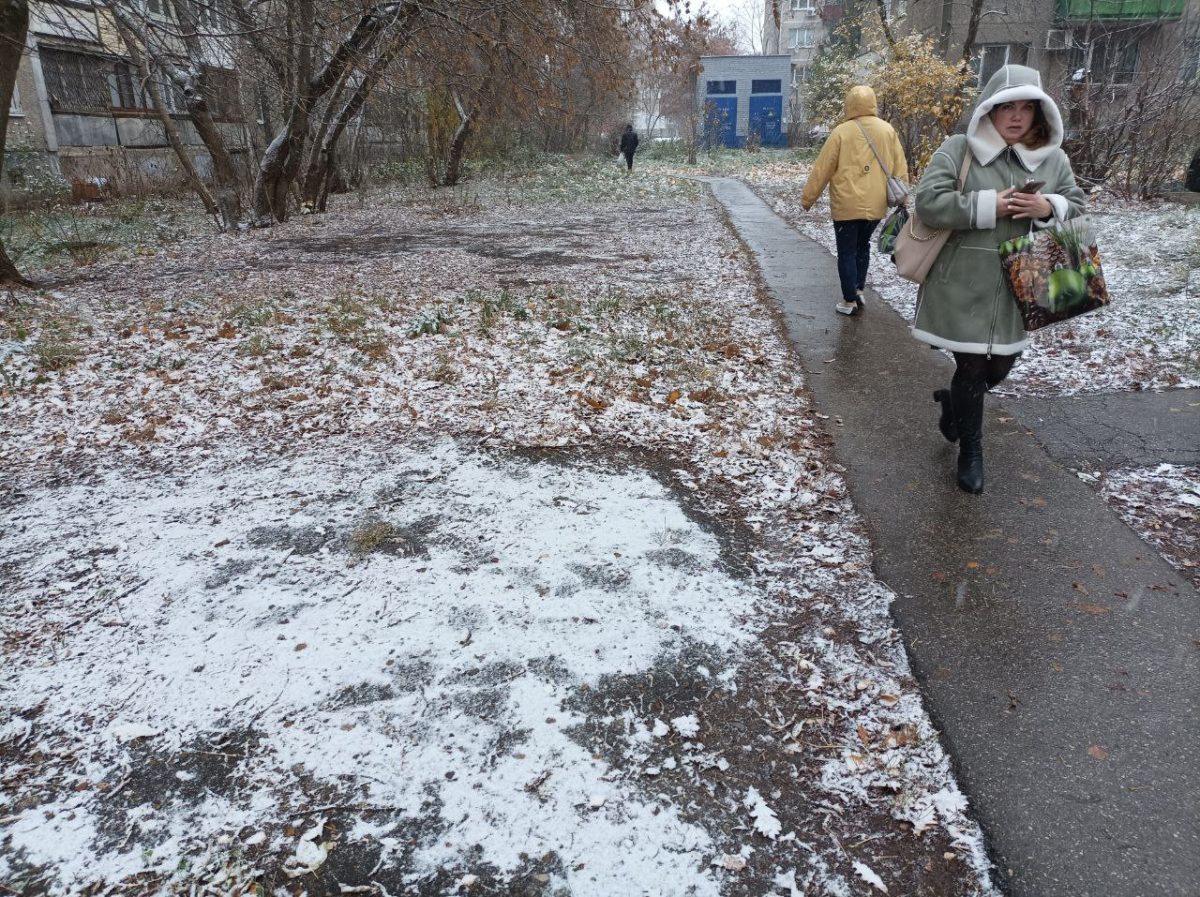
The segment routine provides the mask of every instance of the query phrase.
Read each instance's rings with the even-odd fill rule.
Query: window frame
[[[100,53],[92,53],[53,46],[43,46],[38,49],[43,76],[46,83],[49,105],[53,112],[72,112],[84,114],[108,113],[121,108],[117,90],[116,57]],[[98,102],[103,95],[104,103]]]
[[[1005,65],[1009,64],[1012,54],[1012,45],[1004,43],[979,44],[978,50],[973,59],[977,77],[977,88],[982,89],[993,74]],[[987,51],[998,49],[1004,49],[1004,55],[1003,60],[989,71],[987,65]]]
[[[788,38],[787,47],[789,50],[812,49],[816,47],[817,43],[817,39],[816,29],[810,26],[802,26],[792,26],[788,28]],[[801,43],[793,38],[801,34],[806,35],[806,42]]]
[[[1186,40],[1183,46],[1184,60],[1180,68],[1179,80],[1184,83],[1190,83],[1200,79],[1200,38]]]
[[[1085,70],[1088,74],[1087,83],[1123,87],[1134,83],[1140,70],[1141,55],[1140,42],[1136,36],[1125,36],[1117,34],[1106,34],[1098,37],[1090,43],[1072,50],[1071,71]],[[1096,63],[1098,53],[1100,62]]]

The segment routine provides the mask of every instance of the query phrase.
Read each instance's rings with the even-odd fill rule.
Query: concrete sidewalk
[[[948,384],[952,365],[943,355],[913,341],[902,318],[878,301],[855,319],[836,316],[837,267],[827,252],[789,227],[743,184],[729,179],[706,179],[756,257],[765,282],[778,302],[816,400],[830,420],[836,451],[873,544],[876,572],[899,596],[893,608],[932,714],[989,840],[1000,883],[1010,894],[1044,897],[1196,897],[1200,892],[1200,707],[1200,606],[1196,591],[1108,509],[1100,498],[1057,460],[1073,457],[1069,444],[1051,457],[1036,438],[1044,415],[1030,414],[1030,403],[988,400],[985,428],[986,493],[971,497],[955,488],[955,448],[938,435],[932,390]],[[1185,403],[1171,426],[1183,435],[1200,431],[1196,409]],[[1144,434],[1136,403],[1123,406],[1122,429]],[[1153,446],[1141,445],[1142,457],[1154,457]],[[1059,428],[1058,443],[1072,432]]]

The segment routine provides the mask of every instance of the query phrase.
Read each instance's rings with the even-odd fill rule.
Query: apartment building
[[[785,54],[790,57],[789,90],[787,104],[793,139],[807,132],[808,116],[804,107],[803,85],[807,82],[812,64],[822,46],[842,19],[843,9],[840,3],[829,3],[824,0],[779,0],[780,24],[776,27],[772,10],[772,0],[763,0],[766,6],[764,30],[764,45],[766,53]]]
[[[1118,89],[1167,64],[1183,78],[1194,78],[1200,65],[1200,0],[983,0],[973,54],[980,85],[1005,63],[1024,64],[1039,70],[1048,88],[1068,89],[1071,85],[1088,84]],[[947,58],[961,53],[968,26],[970,4],[923,2],[911,4],[904,32],[921,33],[937,40]]]
[[[183,180],[178,158],[168,143],[162,121],[107,12],[91,4],[32,2],[26,53],[18,71],[12,107],[5,166],[6,188],[17,193],[35,188],[51,174],[66,180],[82,196],[175,184]],[[228,144],[236,152],[244,152],[248,142],[231,55],[218,39],[205,41],[205,58],[198,61],[205,67],[209,85],[208,103]],[[182,139],[202,176],[211,171],[211,162],[185,110],[179,90],[165,80],[158,85]],[[147,0],[146,15],[167,18],[160,0]],[[214,33],[223,23],[208,21]]]

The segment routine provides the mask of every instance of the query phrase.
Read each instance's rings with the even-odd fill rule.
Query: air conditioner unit
[[[1070,31],[1066,29],[1052,29],[1047,31],[1045,49],[1049,51],[1062,51],[1070,49],[1075,45]]]

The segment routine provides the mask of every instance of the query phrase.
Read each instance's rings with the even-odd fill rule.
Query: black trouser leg
[[[950,389],[940,389],[933,392],[933,399],[941,405],[941,411],[938,422],[939,430],[946,440],[952,443],[958,440],[958,431]]]
[[[987,389],[986,382],[982,377],[963,375],[961,367],[956,373],[951,386],[951,396],[959,440],[959,452],[957,466],[957,481],[960,488],[971,494],[980,494],[983,490],[983,470],[982,427],[984,398]]]
[[[976,495],[983,491],[984,481],[982,439],[984,400],[987,391],[1001,382],[1007,377],[1018,356],[990,356],[967,353],[955,353],[956,369],[951,384],[950,399],[959,442],[957,473],[958,485],[962,490]]]
[[[992,389],[1006,378],[1019,355],[989,357],[964,353],[955,353],[957,369],[964,369],[962,377],[974,379],[982,378],[988,390]],[[938,389],[933,394],[933,399],[941,405],[941,411],[938,422],[939,429],[943,436],[952,443],[958,441],[959,431],[951,389]]]

